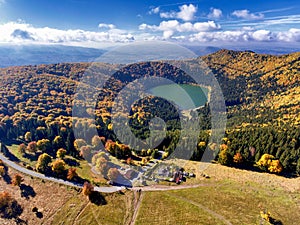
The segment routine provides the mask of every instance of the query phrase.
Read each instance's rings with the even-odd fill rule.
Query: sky
[[[250,0],[234,0],[230,1],[226,0],[170,1],[144,1],[136,0],[132,1],[116,0],[101,1],[92,0],[0,0],[0,44],[58,44],[100,48],[137,41],[156,40],[163,40],[181,43],[188,45],[215,45],[238,44],[251,45],[268,43],[286,45],[300,45],[300,5],[299,0],[266,0],[262,1]]]

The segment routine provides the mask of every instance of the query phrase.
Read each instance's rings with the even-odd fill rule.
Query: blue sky
[[[270,0],[258,1],[253,0],[215,1],[202,0],[194,1],[138,1],[110,0],[106,1],[86,0],[0,0],[0,43],[37,44],[61,44],[83,46],[101,47],[141,40],[165,40],[196,45],[219,45],[223,43],[263,43],[268,42],[286,44],[284,43],[296,44],[300,43],[300,2],[295,0],[287,1]]]

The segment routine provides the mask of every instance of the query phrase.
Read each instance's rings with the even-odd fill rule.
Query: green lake
[[[166,85],[163,85],[155,87],[149,90],[150,93],[156,96],[161,97],[174,102],[178,105],[180,109],[185,110],[194,109],[203,106],[207,101],[208,103],[208,95],[209,91],[208,88],[193,85],[185,84],[170,84]]]

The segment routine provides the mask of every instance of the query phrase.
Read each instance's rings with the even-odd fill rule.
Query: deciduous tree
[[[97,159],[96,164],[96,168],[105,178],[107,175],[108,169],[109,169],[108,165],[108,161],[105,158],[101,157]]]
[[[90,162],[92,157],[92,153],[91,150],[92,150],[91,146],[82,146],[80,149],[80,156],[86,160]]]
[[[56,151],[57,150],[61,148],[64,148],[65,146],[63,139],[61,136],[56,136],[53,141],[53,147]]]
[[[32,153],[36,153],[37,149],[37,143],[34,141],[33,141],[29,143],[27,147],[27,151]]]
[[[80,150],[82,146],[86,146],[87,144],[85,140],[83,139],[76,139],[74,142],[74,146],[77,151],[81,151]]]
[[[65,156],[67,152],[64,148],[61,148],[57,151],[56,156],[58,158],[59,158],[63,159]]]
[[[0,166],[0,175],[1,177],[5,176],[6,172],[5,167],[1,165]]]
[[[97,159],[101,157],[105,158],[108,162],[109,158],[106,154],[105,152],[101,151],[99,152],[92,157],[92,164],[95,165],[96,165]]]
[[[279,160],[272,160],[268,168],[268,170],[272,173],[281,173],[283,169],[283,167]]]
[[[283,168],[283,167],[279,160],[276,160],[274,156],[269,154],[264,154],[257,163],[258,166],[263,170],[267,171],[267,170],[272,173],[278,173],[282,172]]]
[[[7,219],[18,218],[21,214],[23,210],[22,208],[15,199],[13,199],[9,193],[5,191],[4,192],[0,192],[0,216],[3,218]]]
[[[228,152],[228,146],[226,144],[222,144],[220,147],[220,151],[218,157],[218,162],[223,165],[230,165],[232,161],[232,157]]]
[[[238,152],[234,155],[233,160],[233,162],[237,164],[241,164],[243,161],[243,157],[241,153],[239,152]]]
[[[107,175],[110,180],[114,182],[116,182],[118,177],[120,173],[118,169],[116,168],[110,168],[108,171]]]
[[[66,165],[64,161],[62,159],[59,159],[55,160],[52,164],[52,171],[57,174],[60,175],[65,171],[65,165]]]
[[[49,168],[48,164],[52,161],[51,158],[47,153],[44,153],[40,155],[37,162],[36,166],[36,170],[39,172],[45,173],[48,169]]]
[[[26,145],[23,143],[19,145],[18,150],[20,154],[21,152],[21,155],[24,155],[26,152]]]
[[[98,150],[100,150],[101,145],[102,147],[101,143],[102,145],[101,138],[97,135],[95,135],[92,139],[92,143],[93,147],[97,149]]]
[[[32,141],[32,136],[31,132],[26,132],[24,136],[25,141],[28,142]]]
[[[12,182],[11,180],[12,184],[12,185],[16,186],[20,186],[21,184],[24,180],[22,176],[18,174],[15,174],[13,177]]]
[[[78,177],[78,175],[76,171],[76,168],[70,168],[68,169],[67,178],[68,180],[72,180],[76,177]]]
[[[92,184],[88,182],[85,182],[83,186],[83,187],[82,191],[83,195],[88,196],[92,195],[91,194],[94,190],[94,188]]]
[[[37,147],[40,151],[44,152],[48,152],[50,151],[52,146],[50,140],[48,139],[41,139],[43,140],[38,140],[37,143]]]

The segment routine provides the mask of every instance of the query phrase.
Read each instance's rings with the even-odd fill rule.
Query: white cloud
[[[222,17],[222,10],[214,8],[211,8],[210,11],[209,15],[208,13],[208,18],[211,19],[220,19],[218,18]]]
[[[300,42],[300,29],[294,28],[289,29],[287,32],[280,32],[277,34],[277,38],[279,41],[292,42]]]
[[[160,10],[160,7],[153,7],[155,8],[151,8],[149,12],[147,12],[151,15],[152,14],[158,14]]]
[[[252,38],[257,41],[270,41],[275,39],[275,37],[274,37],[272,32],[267,30],[256,30],[258,31],[254,31],[252,34]]]
[[[186,4],[179,7],[180,11],[178,12],[173,11],[169,12],[161,12],[160,15],[161,18],[173,18],[180,19],[184,21],[192,21],[194,18],[197,11],[197,7],[192,4],[186,5]]]
[[[75,29],[63,30],[46,27],[35,27],[30,24],[22,22],[8,22],[10,23],[0,24],[0,42],[5,43],[19,43],[23,44],[27,43],[46,44],[72,44],[86,46],[84,45],[89,45],[105,43],[115,43],[119,42],[123,43],[132,41],[135,38],[130,33],[122,30],[116,29],[111,29],[105,32],[101,31],[101,32],[88,31],[79,29]]]
[[[251,20],[259,19],[263,19],[264,18],[264,14],[260,13],[250,13],[250,11],[246,9],[242,10],[235,10],[232,14],[232,15],[237,17],[239,18]]]
[[[117,27],[113,24],[100,23],[98,26],[100,28],[102,28],[113,29]]]
[[[243,42],[247,43],[248,42],[300,42],[300,29],[292,28],[287,31],[277,32],[273,32],[269,30],[249,30],[245,29],[241,30],[226,31],[206,32],[200,32],[186,36],[185,37],[185,41],[196,42],[213,42],[217,43],[230,42],[230,43],[239,42],[239,43]]]
[[[0,0],[0,6],[5,3],[6,3],[6,0]]]
[[[139,30],[144,30],[153,28],[152,27],[152,26],[144,23],[140,25],[139,26]]]
[[[190,6],[184,5],[179,7],[180,9],[180,13],[179,11],[177,15],[178,17],[178,18],[183,20],[184,21],[190,21],[194,19],[194,16],[197,11],[197,7],[196,7],[192,4],[188,5]]]
[[[241,31],[237,30],[235,31],[229,31],[209,32],[201,32],[191,35],[190,36],[188,39],[189,41],[194,42],[239,42],[247,41],[249,40],[249,36],[245,31]]]
[[[217,24],[213,21],[209,21],[207,22],[200,22],[194,23],[194,30],[197,31],[211,31],[220,29],[222,27],[218,24]]]
[[[111,24],[99,25],[108,30],[90,31],[79,29],[73,29],[65,30],[46,27],[36,27],[23,21],[5,23],[0,25],[0,43],[37,44],[55,44],[72,45],[90,47],[95,47],[110,46],[130,42],[137,40],[164,40],[181,41],[185,43],[192,42],[213,42],[219,44],[230,42],[228,43],[242,42],[246,43],[251,42],[300,42],[300,29],[295,27],[285,31],[279,31],[267,29],[257,29],[256,26],[248,26],[240,27],[234,30],[221,30],[221,26],[217,23],[213,21],[201,22],[182,22],[175,20],[163,21],[156,25],[142,24],[139,27],[139,31],[132,33],[126,30],[118,29]]]
[[[174,32],[173,30],[165,30],[163,33],[163,37],[164,39],[168,39],[172,37],[171,36],[175,33]]]
[[[179,33],[188,33],[193,32],[210,31],[217,30],[221,28],[221,26],[213,21],[203,22],[199,22],[193,23],[189,22],[181,23],[179,21],[175,20],[169,20],[167,21],[162,21],[158,26],[154,25],[142,24],[139,27],[140,30],[145,30],[158,31],[162,31],[163,33],[163,37],[165,38],[169,38],[174,35],[172,34]]]

